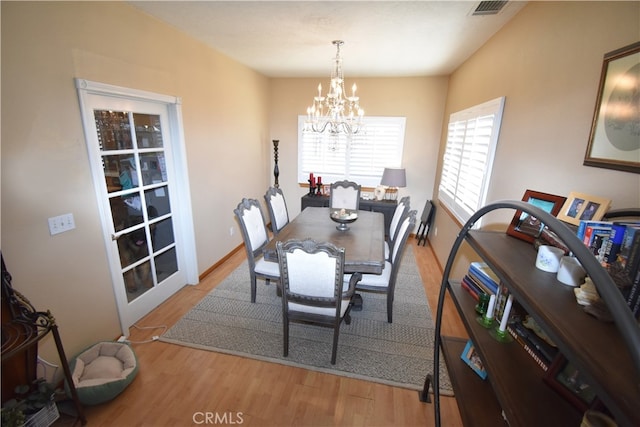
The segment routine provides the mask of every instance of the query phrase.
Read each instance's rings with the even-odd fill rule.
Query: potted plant
[[[26,425],[31,425],[39,427],[48,426],[60,416],[54,402],[55,387],[41,378],[36,380],[30,385],[20,385],[15,388],[16,397],[11,399],[4,403],[1,412],[1,418],[2,426],[15,427]]]

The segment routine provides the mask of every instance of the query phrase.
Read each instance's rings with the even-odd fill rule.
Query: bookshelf
[[[625,301],[609,276],[571,229],[549,214],[525,202],[506,201],[489,205],[476,212],[463,228],[452,248],[444,270],[436,315],[435,348],[441,350],[447,366],[464,425],[487,425],[485,420],[493,420],[491,425],[508,425],[503,419],[502,411],[509,425],[528,426],[551,425],[579,425],[584,414],[543,381],[544,372],[517,342],[499,343],[476,320],[475,299],[449,275],[460,246],[465,242],[487,263],[519,303],[556,344],[559,350],[586,379],[620,426],[640,426],[640,413],[634,408],[640,397],[640,329]],[[582,264],[614,318],[614,323],[602,322],[584,312],[576,302],[572,288],[557,281],[555,274],[542,271],[535,267],[536,252],[533,245],[499,232],[472,230],[473,224],[485,214],[498,209],[521,210],[539,218],[560,237]],[[484,382],[460,359],[461,344],[454,338],[441,335],[442,310],[446,293],[450,295],[488,374]],[[440,426],[439,387],[438,372],[435,368],[425,381],[425,388],[420,395],[423,401],[430,387],[433,387],[436,425]],[[439,363],[439,351],[434,354],[434,369]]]

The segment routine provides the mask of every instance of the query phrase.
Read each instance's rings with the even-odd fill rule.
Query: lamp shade
[[[392,187],[406,187],[406,174],[404,168],[385,168],[382,177],[381,181],[381,185]]]

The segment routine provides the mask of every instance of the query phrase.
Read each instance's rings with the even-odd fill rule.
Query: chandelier
[[[346,96],[344,88],[344,77],[342,69],[342,59],[340,55],[340,47],[345,43],[339,39],[332,42],[336,47],[337,51],[334,60],[331,76],[330,86],[326,96],[322,96],[322,85],[318,84],[318,95],[313,98],[313,105],[307,108],[307,118],[304,130],[310,132],[322,133],[327,132],[332,135],[343,134],[350,136],[357,133],[362,129],[364,112],[359,105],[359,98],[356,94],[357,87],[354,83],[351,89],[351,96]]]

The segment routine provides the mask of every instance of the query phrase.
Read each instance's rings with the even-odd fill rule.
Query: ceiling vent
[[[481,1],[473,11],[472,14],[474,16],[494,15],[499,13],[508,2],[509,1]]]

